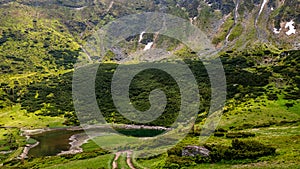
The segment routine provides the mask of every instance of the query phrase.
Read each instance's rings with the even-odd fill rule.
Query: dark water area
[[[62,130],[59,130],[55,131],[50,131],[35,135],[34,135],[30,137],[38,141],[39,141],[39,145],[29,150],[28,157],[34,157],[53,156],[63,151],[66,151],[70,149],[71,145],[68,143],[72,142],[69,140],[72,135],[81,133],[84,131],[76,131]]]
[[[70,143],[71,141],[69,140],[72,135],[85,133],[84,131],[80,131],[61,130],[57,130],[53,131],[49,131],[39,134],[33,135],[30,137],[40,142],[37,146],[30,149],[27,156],[30,158],[31,157],[55,156],[63,151],[68,151],[71,147]],[[125,129],[119,128],[114,131],[127,136],[138,137],[154,137],[161,134],[165,132],[165,130],[149,129]],[[111,131],[109,132],[104,129],[91,129],[90,132],[101,133],[111,133]]]
[[[164,133],[166,131],[164,130],[148,129],[114,129],[121,134],[128,136],[139,137],[154,137]]]

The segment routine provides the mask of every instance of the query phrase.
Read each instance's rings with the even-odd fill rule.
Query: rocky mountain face
[[[214,43],[218,46],[227,45],[237,49],[242,49],[253,44],[261,42],[278,47],[282,47],[299,49],[299,34],[297,28],[299,27],[300,9],[300,2],[296,0],[285,1],[279,0],[212,0],[205,0],[198,8],[200,12],[198,15],[193,18],[193,23],[203,28],[212,38]],[[204,15],[202,13],[206,10],[208,14]],[[211,17],[202,17],[207,15]]]
[[[38,0],[20,0],[16,1],[10,0],[0,1],[0,8],[4,9],[11,18],[17,17],[9,10],[16,8],[25,8],[30,11],[28,16],[32,21],[49,20],[55,20],[64,26],[59,27],[57,31],[62,31],[62,29],[73,36],[73,39],[80,44],[84,44],[86,39],[96,30],[100,28],[107,23],[117,18],[131,14],[156,11],[163,12],[178,16],[188,20],[207,34],[209,38],[217,48],[225,50],[242,50],[250,48],[255,48],[264,44],[266,48],[277,49],[300,49],[299,25],[300,21],[300,2],[297,0],[150,0],[135,0],[131,1],[117,0]],[[144,34],[144,39],[139,44],[140,48],[164,47],[169,49],[178,49],[175,42],[165,37],[160,36],[154,40],[152,35]],[[134,35],[130,40],[138,41],[140,35]],[[136,50],[128,47],[124,53]],[[124,52],[119,50],[113,49],[117,53]],[[168,43],[159,43],[164,40]]]

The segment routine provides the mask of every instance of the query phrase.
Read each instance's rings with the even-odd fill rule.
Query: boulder
[[[210,152],[207,148],[200,146],[186,146],[188,147],[184,147],[182,151],[182,156],[196,157],[194,156],[199,155],[206,157],[208,157]]]

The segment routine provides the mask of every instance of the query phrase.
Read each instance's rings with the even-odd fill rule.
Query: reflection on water
[[[56,155],[61,152],[69,150],[70,146],[70,141],[69,139],[72,135],[84,132],[82,131],[73,131],[64,130],[60,130],[56,131],[52,131],[46,132],[39,134],[31,136],[31,137],[40,142],[39,145],[29,150],[28,157],[34,157],[51,156]]]
[[[165,130],[148,129],[117,129],[116,127],[116,131],[120,133],[121,134],[128,136],[139,137],[154,137],[159,135],[165,132]]]

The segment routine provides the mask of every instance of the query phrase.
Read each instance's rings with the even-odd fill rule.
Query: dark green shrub
[[[241,141],[241,140],[236,139],[232,141],[232,147],[229,148],[229,154],[230,154],[232,159],[244,159],[248,158],[251,159],[255,159],[262,156],[272,155],[275,154],[276,149],[272,147],[268,146],[267,146],[256,141],[250,140]]]
[[[60,157],[62,157],[66,159],[71,159],[76,155],[72,154],[65,154]]]
[[[294,103],[287,103],[284,105],[288,108],[295,106],[294,105]]]
[[[226,132],[228,131],[222,128],[220,128],[215,131],[220,132]]]
[[[267,146],[256,141],[250,140],[242,141],[240,140],[236,139],[232,141],[232,146],[228,147],[221,146],[217,145],[208,146],[211,151],[210,156],[212,162],[217,162],[223,160],[233,160],[252,159],[256,159],[263,156],[266,156],[275,154],[275,148],[268,146]]]
[[[256,135],[253,133],[243,132],[239,132],[237,133],[228,133],[226,134],[226,138],[244,138],[253,137]]]
[[[186,166],[190,166],[194,164],[195,163],[193,158],[189,157],[181,157],[174,155],[170,155],[172,156],[169,156],[166,162],[165,168],[180,168]]]
[[[225,135],[225,133],[223,132],[215,132],[214,135],[216,137],[224,137]]]
[[[176,146],[172,148],[167,151],[167,152],[169,156],[172,155],[181,156],[182,154],[182,147],[180,146]]]
[[[269,100],[278,100],[278,98],[277,94],[269,93],[271,94],[267,94],[268,101]]]
[[[195,162],[199,164],[202,163],[210,163],[211,161],[211,157],[209,156],[210,157],[206,157],[199,155],[197,155],[195,161]]]

